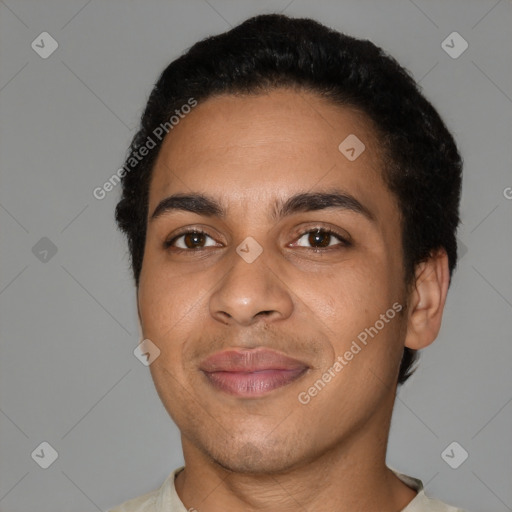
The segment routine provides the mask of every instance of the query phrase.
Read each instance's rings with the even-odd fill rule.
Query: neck
[[[281,470],[270,473],[239,473],[231,471],[203,453],[193,443],[182,435],[182,440],[186,467],[176,478],[175,484],[178,495],[188,510],[197,510],[203,512],[237,511],[260,512],[274,511],[289,512],[299,509],[344,512],[363,510],[370,512],[394,512],[404,509],[417,493],[402,482],[385,465],[387,441],[393,403],[390,407],[382,409],[378,417],[374,416],[362,427],[358,428],[322,453],[302,460]]]

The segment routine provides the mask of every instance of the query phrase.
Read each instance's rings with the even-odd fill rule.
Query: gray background
[[[386,49],[413,73],[456,137],[465,160],[460,236],[462,256],[449,293],[442,331],[437,341],[422,352],[418,371],[398,394],[392,425],[387,464],[424,481],[427,493],[472,511],[512,511],[512,343],[511,202],[511,188],[512,78],[510,62],[512,7],[509,1],[409,1],[258,1],[196,0],[190,1],[0,0],[1,267],[0,272],[1,338],[0,381],[0,512],[72,512],[102,510],[158,487],[169,473],[182,462],[178,431],[159,402],[147,369],[134,357],[133,350],[141,339],[126,245],[114,224],[113,211],[120,193],[119,186],[100,202],[91,193],[120,167],[148,95],[161,69],[198,39],[225,30],[256,13],[282,11],[293,16],[309,16],[352,35],[367,38]],[[457,441],[470,455],[458,469],[452,469],[440,455],[452,441]],[[45,30],[60,44],[51,56],[43,60],[30,45]],[[30,455],[45,440],[58,452],[58,460],[43,470]],[[455,60],[440,45],[451,32],[458,31],[470,46]]]

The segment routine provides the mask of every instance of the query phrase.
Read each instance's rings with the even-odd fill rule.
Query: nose
[[[250,264],[235,252],[226,267],[225,273],[210,297],[210,313],[216,320],[229,325],[248,326],[260,321],[271,322],[286,319],[293,313],[293,302],[290,289],[280,276],[281,272],[273,265],[264,250],[258,258]]]

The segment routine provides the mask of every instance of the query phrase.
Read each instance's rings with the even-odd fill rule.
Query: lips
[[[209,357],[200,364],[200,369],[213,387],[229,394],[241,397],[257,397],[265,395],[274,390],[282,387],[296,380],[308,370],[308,365],[302,362],[275,351],[267,349],[250,349],[248,350],[230,350],[217,353]]]

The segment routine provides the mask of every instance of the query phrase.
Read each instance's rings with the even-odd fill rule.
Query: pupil
[[[319,230],[310,233],[309,242],[312,245],[318,245],[322,247],[326,247],[330,244],[329,243],[330,234]]]

